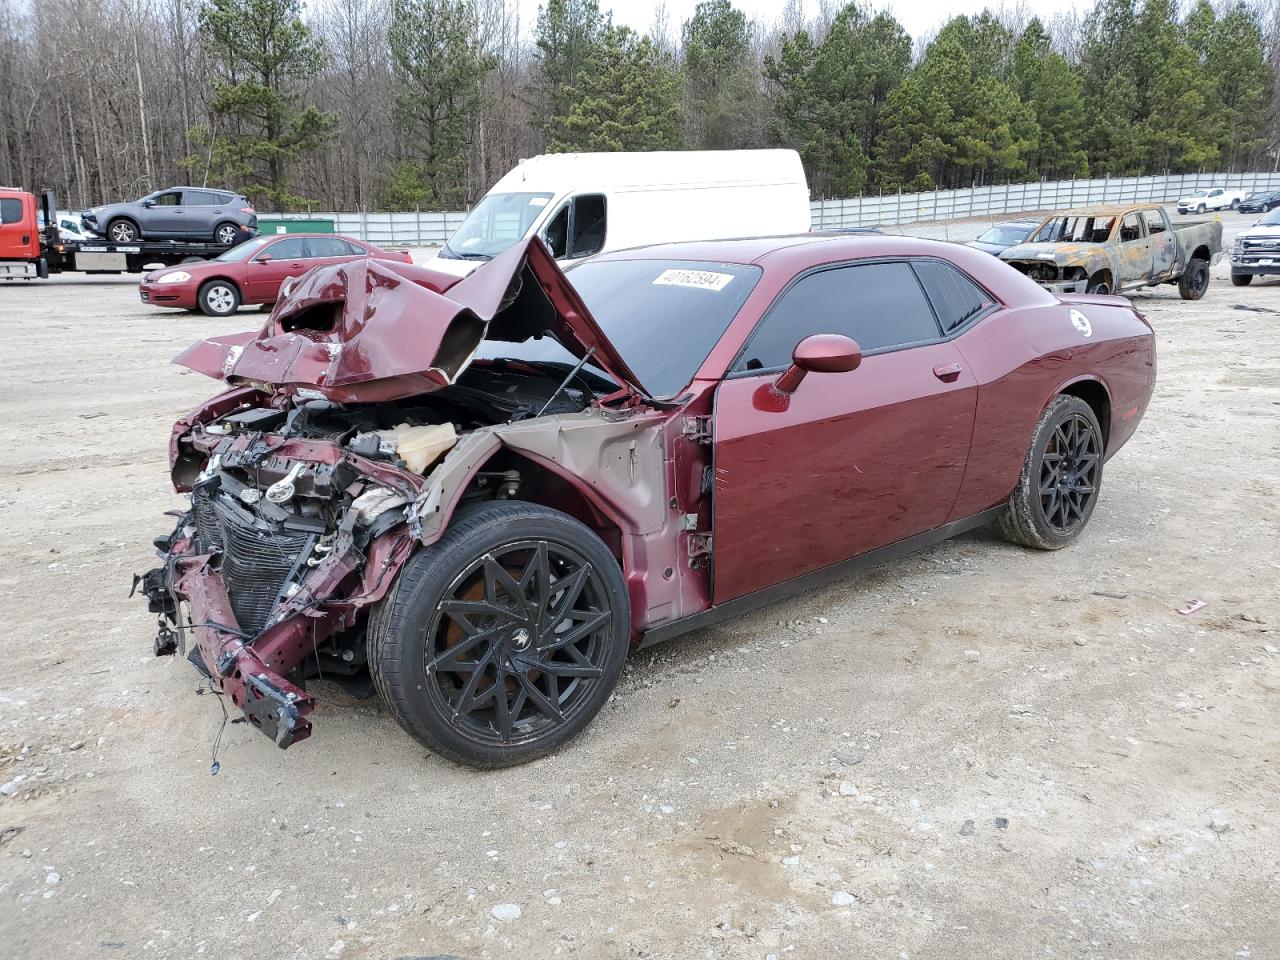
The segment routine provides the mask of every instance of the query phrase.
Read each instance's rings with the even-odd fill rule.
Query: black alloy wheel
[[[996,522],[997,530],[1007,539],[1024,546],[1046,550],[1060,549],[1074,541],[1087,524],[1098,501],[1103,469],[1104,439],[1094,408],[1078,397],[1064,394],[1056,397],[1046,406],[1035,427],[1018,483]]]
[[[1202,258],[1194,257],[1188,261],[1185,271],[1179,281],[1179,294],[1182,299],[1194,301],[1203,298],[1208,289],[1210,280],[1210,270],[1208,261]]]
[[[611,616],[602,579],[591,563],[566,544],[539,540],[512,542],[472,562],[446,591],[427,634],[431,638],[425,668],[429,678],[428,693],[463,732],[480,742],[507,744],[527,742],[572,718],[587,698],[591,683],[603,679]]]
[[[1049,527],[1061,536],[1070,536],[1084,523],[1092,509],[1098,490],[1097,479],[1101,459],[1100,440],[1093,422],[1076,412],[1057,424],[1041,458],[1038,494],[1041,513]]]
[[[369,661],[375,683],[400,724],[425,746],[457,762],[488,768],[516,765],[549,753],[581,731],[603,706],[620,676],[629,645],[630,619],[627,589],[618,560],[592,530],[563,513],[530,503],[501,501],[470,508],[454,518],[439,541],[417,552],[402,569],[393,588],[372,615],[369,626]]]

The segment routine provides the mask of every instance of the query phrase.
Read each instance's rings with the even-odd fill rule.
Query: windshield
[[[503,194],[489,194],[480,201],[442,248],[439,255],[447,258],[489,260],[527,235],[530,227],[552,198],[552,193],[507,193]]]
[[[1194,192],[1189,196],[1194,197],[1205,197],[1209,196],[1210,192],[1208,189],[1203,189]]]
[[[224,262],[239,262],[247,259],[276,237],[268,236],[246,241],[225,251],[213,259]]]
[[[995,244],[1012,245],[1019,244],[1025,240],[1029,232],[1029,227],[1015,227],[1000,225],[990,229],[977,238],[979,242]]]
[[[1032,238],[1032,242],[1042,242],[1046,243],[1067,242],[1104,243],[1109,238],[1115,217],[1064,216],[1049,218],[1038,228]]]
[[[685,388],[741,307],[763,272],[757,266],[710,262],[650,260],[585,262],[566,273],[600,327],[647,391],[657,398],[670,399]],[[510,357],[514,359],[573,364],[577,359],[552,339],[546,337],[517,344],[485,340],[476,356],[480,358]]]
[[[1280,225],[1280,208],[1276,208],[1266,214],[1256,222],[1260,225]]]

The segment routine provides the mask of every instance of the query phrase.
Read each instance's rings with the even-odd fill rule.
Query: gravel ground
[[[131,575],[152,565],[148,541],[181,502],[166,486],[165,445],[170,422],[216,386],[166,362],[192,339],[258,322],[251,313],[221,321],[155,310],[137,302],[134,279],[72,277],[0,287],[0,330],[7,345],[0,409],[0,576],[7,614],[0,710],[0,956],[18,958],[296,958],[502,957],[919,958],[1070,956],[1155,959],[1280,956],[1280,628],[1280,335],[1280,281],[1232,289],[1221,265],[1205,301],[1185,304],[1167,287],[1134,298],[1159,332],[1160,386],[1135,439],[1108,465],[1102,499],[1083,538],[1060,554],[1027,553],[980,531],[867,574],[638,655],[590,732],[558,755],[519,769],[483,774],[441,762],[403,734],[382,706],[323,687],[312,740],[285,753],[240,724],[226,727],[216,778],[209,763],[223,714],[185,662],[150,657],[153,620],[127,592]],[[1192,598],[1208,604],[1188,617],[1175,612]]]

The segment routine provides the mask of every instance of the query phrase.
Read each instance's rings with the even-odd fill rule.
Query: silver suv
[[[230,246],[253,235],[257,229],[257,217],[253,206],[245,197],[229,191],[197,187],[180,186],[157,191],[135,201],[94,207],[84,213],[83,222],[89,231],[118,243],[130,243],[141,239],[202,240]]]

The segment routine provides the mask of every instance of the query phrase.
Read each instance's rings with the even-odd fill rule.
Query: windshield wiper
[[[481,253],[461,252],[456,251],[446,245],[440,250],[440,256],[451,259],[476,260],[488,261],[493,259],[493,255]]]

